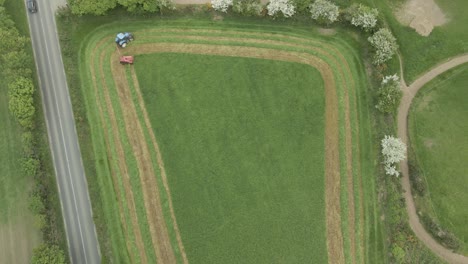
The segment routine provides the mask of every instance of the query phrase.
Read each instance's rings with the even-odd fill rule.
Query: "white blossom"
[[[268,5],[267,7],[268,13],[268,15],[272,16],[276,15],[280,10],[285,17],[290,17],[294,15],[295,13],[295,6],[288,0],[271,0]]]
[[[384,162],[386,174],[391,175],[398,176],[399,174],[394,164],[400,162],[406,158],[406,146],[401,140],[401,139],[386,135],[381,142],[382,150],[382,154],[384,158]]]
[[[392,34],[390,30],[386,28],[383,28],[378,31],[372,36],[368,38],[368,40],[375,50],[375,53],[373,59],[373,64],[377,65],[381,64],[389,60],[396,52],[398,48],[398,44],[396,42],[396,38]]]
[[[374,8],[375,9],[371,9],[371,8],[361,4],[360,4],[355,8],[353,10],[351,16],[352,16],[351,20],[351,24],[355,26],[363,28],[366,31],[375,27],[377,23],[378,10]]]
[[[399,78],[397,74],[393,74],[395,75],[389,75],[384,77],[382,81],[382,85],[384,85],[388,84],[392,82],[394,83],[398,83],[399,82]]]
[[[310,11],[312,15],[312,19],[317,20],[322,20],[326,22],[328,24],[335,22],[338,18],[339,14],[339,11],[338,6],[326,0],[316,0],[315,2],[310,5]]]
[[[227,12],[228,8],[233,5],[233,0],[211,0],[211,4],[213,8],[214,9],[218,11],[225,12]]]

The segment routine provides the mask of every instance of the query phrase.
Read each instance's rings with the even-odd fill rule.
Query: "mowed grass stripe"
[[[248,52],[248,56],[241,55],[247,57],[253,57],[266,58],[267,53],[257,52],[261,49],[254,48]],[[207,54],[207,50],[216,50],[220,46],[211,47],[203,46],[194,49],[190,51],[192,53],[196,50],[203,54]],[[309,65],[311,64],[316,67],[323,71],[324,69],[329,67],[323,62],[315,64],[316,60],[319,60],[315,57],[310,57],[315,61],[308,61]],[[285,59],[291,53],[282,53],[282,55],[280,51],[275,51],[276,55],[273,59],[287,60]],[[333,82],[333,76],[330,69],[327,70],[331,73],[329,74],[322,74],[328,77],[326,81]],[[168,52],[168,49],[161,50],[161,45],[155,49],[154,48],[152,52],[156,51],[161,52]],[[220,52],[215,52],[215,54],[220,55],[226,55],[227,48],[226,48]],[[187,52],[187,45],[183,45],[179,51],[180,52]],[[169,48],[169,52],[174,52],[177,50],[174,50],[175,45],[173,43]],[[304,59],[299,56],[295,58],[302,63],[304,63]],[[229,47],[229,50],[232,51],[236,48],[240,49],[245,47]],[[332,228],[333,232],[339,232],[340,228],[338,225],[338,228]],[[327,91],[334,90],[334,85],[329,86]],[[339,176],[339,170],[335,170],[336,174],[334,174]],[[140,53],[142,48],[142,47],[137,48]],[[235,56],[238,56],[242,54],[235,53]],[[339,212],[334,214],[339,217]],[[308,54],[300,54],[306,56],[310,54]],[[336,125],[333,129],[336,131]],[[333,139],[337,140],[337,136]],[[338,153],[336,153],[336,157],[338,157]],[[148,45],[144,47],[149,48]],[[151,52],[150,50],[145,52]],[[328,180],[331,177],[327,177]],[[291,57],[288,58],[291,59]],[[339,257],[339,251],[338,254]]]
[[[145,40],[148,42],[153,42],[150,40],[148,40],[148,37],[145,37]],[[349,183],[352,190],[353,187],[352,182]],[[354,226],[350,228],[354,233]],[[354,213],[353,214],[352,212],[351,217],[354,218]],[[350,194],[353,199],[353,194],[351,191],[351,194]],[[351,239],[352,243],[354,243],[354,239]],[[227,39],[231,42],[233,41],[231,39]],[[351,254],[355,255],[353,251]],[[228,38],[222,38],[225,40]],[[343,75],[343,72],[341,72],[341,75]],[[349,122],[347,122],[347,123],[349,127]],[[353,209],[355,207],[350,207]],[[257,41],[253,40],[256,42],[259,42]],[[346,130],[348,131],[351,129]],[[278,42],[275,43],[278,44]],[[307,48],[309,48],[308,46]],[[351,133],[350,131],[349,133]],[[352,205],[354,206],[354,204]],[[349,69],[348,70],[349,72]],[[352,175],[351,176],[352,178]],[[354,256],[353,257],[354,259]]]
[[[100,84],[95,83],[94,87],[96,98],[96,103],[100,111],[101,121],[101,125],[108,128],[105,133],[107,140],[112,139],[113,145],[116,151],[110,153],[110,160],[113,160],[112,157],[117,157],[117,167],[114,167],[114,171],[118,171],[118,175],[112,174],[115,182],[122,182],[124,189],[125,200],[121,201],[122,205],[120,209],[123,214],[127,209],[130,215],[129,224],[131,223],[131,227],[126,233],[126,244],[131,256],[132,261],[136,263],[142,262],[147,263],[144,247],[141,238],[141,233],[139,229],[133,192],[128,178],[129,172],[126,163],[121,162],[121,159],[126,160],[125,155],[124,148],[121,143],[122,138],[120,135],[112,101],[107,88],[106,80],[100,66],[105,57],[105,42],[100,42],[101,45],[97,45],[94,53],[90,55],[93,62],[94,75],[99,76]],[[115,162],[110,161],[112,165]],[[121,176],[124,178],[117,178]]]
[[[150,229],[148,223],[148,218],[143,196],[142,187],[140,180],[141,177],[137,159],[130,143],[132,139],[128,136],[124,120],[121,118],[115,118],[118,126],[121,142],[125,156],[125,160],[118,160],[122,163],[125,163],[127,167],[129,180],[133,191],[134,203],[136,207],[136,211],[138,223],[137,227],[140,227],[136,231],[141,233],[142,239],[144,245],[139,245],[141,250],[145,251],[149,263],[155,263],[157,258],[155,251],[156,248],[152,241]],[[115,88],[115,85],[111,69],[106,65],[110,65],[110,55],[115,51],[115,47],[111,42],[106,43],[107,49],[105,50],[105,54],[100,55],[104,58],[100,63],[102,78],[106,80],[106,87],[110,96],[111,102],[113,103],[116,117],[122,117],[125,113],[125,111],[119,103],[119,95]],[[109,60],[109,64],[105,62]]]
[[[172,201],[166,174],[159,147],[150,122],[141,93],[134,67],[128,67],[126,70],[126,76],[129,81],[129,86],[132,96],[132,100],[138,104],[137,111],[140,121],[145,124],[143,131],[148,144],[151,155],[152,161],[156,174],[155,178],[158,182],[158,186],[164,186],[164,191],[160,192],[162,201],[164,201],[163,205],[164,217],[168,227],[168,231],[175,254],[178,263],[189,263],[186,255],[173,209]]]
[[[120,260],[129,262],[128,247],[122,245],[127,245],[123,238],[126,234],[122,229],[123,220],[120,226],[115,219],[122,219],[123,209],[120,203],[118,209],[115,203],[122,196],[118,194],[119,188],[115,187],[119,180],[112,173],[108,164],[108,159],[99,159],[96,163],[96,170],[99,175],[111,175],[113,178],[105,177],[98,177],[101,189],[104,193],[103,197],[105,205],[104,209],[106,218],[106,222],[112,231],[109,233],[112,249],[117,255]],[[97,47],[102,45],[105,39],[97,43],[93,48],[90,54],[86,54],[86,58],[92,58],[90,63],[85,66],[80,64],[82,80],[92,80],[82,87],[93,87],[90,92],[94,95],[89,98],[85,96],[85,103],[88,109],[92,109],[96,111],[88,111],[88,118],[91,124],[101,124],[104,120],[102,106],[98,100],[99,96],[97,87],[97,75],[94,66],[97,59],[94,55]],[[94,150],[97,157],[109,156],[101,152],[109,153],[108,144],[107,130],[100,126],[93,126],[91,130],[94,144],[100,143],[106,146],[95,147]],[[83,78],[84,74],[87,78]],[[116,213],[119,217],[116,218]]]
[[[156,252],[156,256],[159,263],[175,263],[175,256],[172,247],[163,213],[159,187],[155,178],[154,168],[152,167],[150,154],[140,122],[128,88],[128,83],[124,74],[114,75],[114,84],[116,88],[121,108],[124,109],[123,115],[126,133],[130,139],[130,146],[136,158],[142,190],[151,236]],[[123,67],[116,61],[112,61],[111,66],[112,73],[116,71],[116,67],[118,68]]]

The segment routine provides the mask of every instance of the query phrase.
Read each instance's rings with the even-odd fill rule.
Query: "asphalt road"
[[[88,187],[84,172],[78,141],[66,78],[63,65],[54,17],[54,11],[61,2],[56,1],[37,0],[38,6],[38,13],[28,13],[32,42],[38,75],[49,140],[56,176],[69,249],[70,258],[73,264],[91,264],[100,263],[101,259],[92,213],[92,209],[89,198]]]

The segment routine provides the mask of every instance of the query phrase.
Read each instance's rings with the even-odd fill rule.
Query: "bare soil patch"
[[[27,208],[27,205],[20,202],[15,208],[14,210],[18,212],[18,215],[10,216],[7,222],[3,223],[0,223],[0,263],[14,263],[25,264],[30,263],[32,254],[33,248],[39,245],[41,241],[41,233],[34,227],[33,216]]]
[[[400,23],[404,25],[409,26],[414,29],[422,36],[428,36],[431,32],[435,26],[439,26],[445,24],[448,20],[444,13],[437,5],[434,0],[408,0],[395,12],[395,16]]]
[[[327,36],[331,36],[336,34],[336,30],[333,28],[318,28],[318,32],[323,35]]]

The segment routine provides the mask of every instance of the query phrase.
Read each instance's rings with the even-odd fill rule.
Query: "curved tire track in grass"
[[[160,198],[158,183],[154,180],[156,176],[152,165],[150,152],[146,143],[142,126],[139,121],[136,109],[131,96],[127,80],[124,73],[114,75],[114,80],[119,99],[119,102],[123,111],[126,132],[129,138],[130,144],[136,159],[141,183],[148,223],[158,263],[175,263],[176,259],[171,245],[167,227],[163,215],[162,204]],[[114,60],[110,62],[112,72],[118,72],[117,68],[121,69],[119,62]]]
[[[345,137],[346,177],[347,182],[348,214],[348,233],[350,244],[351,263],[356,263],[356,235],[355,210],[353,168],[352,138],[350,114],[349,90],[355,93],[355,86],[349,66],[346,60],[341,53],[335,47],[331,46],[325,45],[327,49],[332,51],[333,55],[329,53],[322,47],[313,47],[313,50],[332,59],[338,65],[343,66],[338,69],[341,78],[346,79],[342,68],[350,78],[349,85],[343,85],[345,106],[344,105]],[[171,39],[190,40],[202,40],[231,42],[257,44],[264,44],[293,47],[304,49],[312,49],[303,43],[314,44],[319,44],[324,45],[323,42],[311,39],[306,39],[278,34],[261,33],[262,36],[274,37],[284,39],[288,39],[302,42],[303,44],[299,44],[269,39],[258,39],[259,33],[242,32],[240,37],[230,37],[230,32],[214,30],[199,30],[164,29],[160,30],[151,30],[151,32],[158,33],[185,33],[181,36],[177,35],[170,35]],[[359,246],[361,257],[364,251],[364,237],[363,228],[364,220],[363,215],[360,220],[361,235],[360,238],[362,242]],[[194,32],[213,33],[221,33],[229,36],[207,36],[191,35],[186,33],[196,33]],[[363,214],[363,206],[362,183],[360,183],[359,193],[361,210],[360,213]],[[338,62],[333,56],[337,56],[340,61]],[[353,105],[356,109],[356,102],[354,99]],[[358,170],[359,179],[360,181],[360,168]],[[245,36],[252,36],[252,38],[245,38]],[[153,39],[151,36],[144,37]],[[159,34],[155,39],[160,38]],[[354,116],[355,120],[357,120],[357,116]]]
[[[409,178],[409,168],[407,158],[400,163],[400,168],[402,172],[402,184],[405,191],[404,196],[407,207],[410,227],[419,239],[432,251],[441,258],[450,263],[459,264],[468,264],[468,257],[463,255],[458,254],[444,247],[440,244],[428,233],[419,220],[412,194],[411,186]],[[407,124],[410,105],[417,92],[426,84],[439,75],[457,66],[468,62],[468,53],[460,56],[452,58],[446,62],[435,67],[410,84],[408,87],[402,79],[403,98],[398,109],[398,116],[397,120],[398,124],[398,135],[406,145],[408,142],[408,131]]]
[[[184,263],[188,263],[188,261],[184,247],[182,241],[179,229],[177,223],[173,207],[170,191],[163,161],[159,146],[154,135],[154,131],[151,126],[150,120],[148,116],[143,98],[141,92],[136,74],[136,73],[133,67],[131,69],[132,80],[138,97],[138,102],[142,110],[146,127],[150,135],[152,143],[157,155],[157,160],[159,168],[161,172],[162,181],[168,198],[169,208],[174,228],[179,249],[181,253],[182,259]]]
[[[114,184],[114,190],[116,191],[117,195],[121,220],[123,224],[126,237],[127,248],[131,248],[127,232],[131,232],[126,229],[126,223],[123,206],[125,203],[129,211],[132,225],[132,230],[135,235],[136,243],[141,259],[141,263],[147,263],[146,255],[138,222],[134,197],[130,182],[128,170],[127,166],[125,162],[118,162],[119,171],[121,172],[125,194],[126,201],[120,201],[121,194],[118,185],[117,172],[111,169],[111,174]],[[104,74],[100,68],[99,74],[101,82],[101,86],[104,92],[104,104],[109,114],[112,129],[114,133],[112,133],[113,144],[116,148],[117,160],[125,160],[125,153],[124,153],[120,138],[116,118],[107,86],[104,80]],[[99,115],[104,131],[108,130],[104,116],[103,107],[100,100],[99,102],[98,86],[96,78],[96,70],[94,67],[94,63],[91,63],[90,68],[92,76],[93,85],[96,101],[99,111]],[[104,44],[104,41],[100,41],[91,54],[91,61],[94,61],[97,50],[100,46]],[[110,147],[110,136],[105,132],[106,146],[108,152],[112,154]],[[99,57],[100,62],[101,64],[104,58],[103,52]],[[130,252],[131,259],[135,262],[135,256]]]
[[[325,84],[326,103],[325,110],[326,151],[325,149],[326,163],[325,169],[326,177],[326,199],[327,221],[327,246],[330,253],[329,258],[329,263],[344,263],[343,246],[343,240],[341,232],[340,210],[340,188],[339,184],[340,180],[338,129],[338,104],[334,81],[333,72],[329,66],[322,60],[312,55],[304,53],[302,54],[271,49],[231,46],[196,44],[158,44],[154,44],[142,44],[128,50],[132,54],[140,54],[160,52],[189,53],[212,55],[269,59],[293,62],[297,62],[309,65],[317,69],[321,74]]]
[[[334,75],[332,70],[327,63],[311,54],[254,47],[246,47],[198,44],[182,44],[165,43],[161,44],[149,44],[133,45],[126,50],[135,54],[155,52],[176,52],[206,54],[225,56],[245,57],[271,59],[295,62],[311,65],[319,70],[325,83],[326,102],[325,149],[326,218],[328,258],[330,263],[344,263],[343,244],[343,237],[341,231],[340,189],[339,130],[338,100],[335,88]],[[351,244],[351,262],[356,263],[355,249],[354,194],[352,168],[352,139],[349,106],[348,86],[343,83],[345,106],[345,131],[346,173],[348,192],[348,200],[349,233]],[[132,97],[124,92],[129,90],[127,81],[124,77],[125,73],[115,75],[120,100]],[[339,66],[344,66],[345,70],[353,80],[348,64],[338,51],[335,55],[341,58]],[[132,129],[142,130],[135,112],[130,115],[134,117]],[[176,230],[177,240],[182,253],[184,262],[187,262],[178,230]],[[171,216],[175,229],[178,229],[172,207],[173,202],[169,201],[171,209]],[[162,176],[164,186],[170,200],[170,193],[165,175]],[[144,140],[144,136],[141,132],[139,143],[131,140],[130,144],[138,143],[138,148],[145,147],[141,145]],[[156,153],[160,153],[153,133],[152,140]],[[291,43],[275,41],[281,44],[298,47],[302,46]],[[271,40],[250,40],[259,43],[271,43]],[[113,65],[112,70],[117,71],[123,67]],[[256,35],[269,35],[277,37],[277,34],[268,34],[256,33]],[[307,39],[289,37],[293,39],[298,39],[307,43]],[[162,166],[162,159],[158,156],[158,163]],[[343,68],[339,67],[344,82]],[[308,49],[319,49],[316,47],[304,46]],[[354,92],[354,82],[349,89]],[[110,62],[118,64],[115,58]],[[334,49],[334,47],[327,46],[326,49]],[[128,116],[125,121],[131,121]],[[145,150],[143,154],[150,155]],[[150,124],[145,121],[147,128]],[[140,162],[139,166],[146,166]],[[140,103],[142,99],[138,94]],[[113,57],[117,56],[115,52]]]

